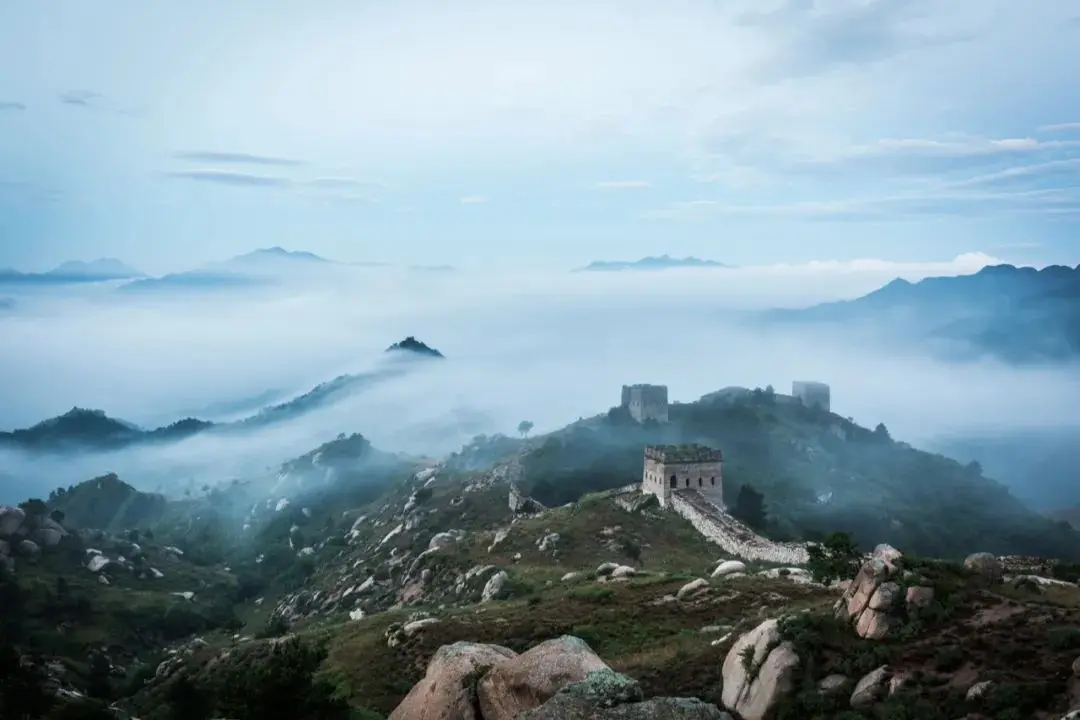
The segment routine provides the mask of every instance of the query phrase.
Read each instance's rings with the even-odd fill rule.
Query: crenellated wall
[[[708,540],[718,545],[731,555],[748,560],[788,565],[805,565],[808,561],[806,546],[800,543],[780,543],[771,541],[759,535],[714,504],[694,488],[673,490],[669,498],[669,506],[686,520]]]

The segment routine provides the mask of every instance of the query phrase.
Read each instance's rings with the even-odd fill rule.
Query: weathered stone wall
[[[777,543],[762,537],[727,513],[696,490],[682,488],[670,494],[670,507],[686,520],[708,540],[718,545],[731,555],[748,560],[788,565],[805,565],[808,561],[806,546],[800,543]]]
[[[792,385],[792,395],[798,399],[808,407],[819,406],[822,410],[831,411],[831,391],[829,385],[820,382],[806,381],[795,381]]]
[[[635,385],[622,387],[622,405],[628,409],[632,417],[639,422],[653,420],[663,423],[668,422],[668,390],[666,386],[660,385]]]
[[[670,489],[664,475],[664,465],[652,458],[646,457],[644,465],[641,487],[642,492],[656,495],[662,505],[666,505]]]
[[[645,459],[642,480],[642,491],[656,495],[662,505],[666,505],[672,490],[691,488],[699,491],[713,502],[721,507],[725,506],[722,475],[722,462],[696,463],[663,463],[647,455]]]

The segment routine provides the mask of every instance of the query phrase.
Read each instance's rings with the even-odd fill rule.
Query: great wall
[[[783,565],[804,565],[809,561],[805,543],[778,543],[763,537],[716,505],[694,488],[681,488],[671,493],[667,507],[686,520],[704,537],[731,555],[745,560]],[[651,501],[651,493],[643,493],[640,484],[632,484],[615,491],[612,498],[614,503],[628,512],[636,512]]]

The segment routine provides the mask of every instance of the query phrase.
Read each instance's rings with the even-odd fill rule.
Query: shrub
[[[819,544],[810,544],[807,549],[809,557],[808,568],[816,582],[827,584],[834,580],[838,581],[854,578],[860,567],[862,560],[862,554],[850,534],[842,532],[835,532],[828,536]]]

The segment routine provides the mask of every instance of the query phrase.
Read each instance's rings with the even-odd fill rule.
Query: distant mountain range
[[[634,261],[593,261],[583,268],[579,268],[574,272],[602,272],[625,271],[655,271],[678,268],[729,268],[734,267],[719,262],[693,257],[675,258],[665,254],[657,257],[650,256]]]
[[[10,268],[0,269],[0,284],[47,285],[100,282],[118,280],[127,280],[145,277],[143,273],[114,258],[101,258],[90,262],[76,261],[68,261],[44,273],[26,273]]]
[[[850,329],[872,330],[884,340],[925,343],[953,359],[972,359],[989,355],[1015,364],[1080,358],[1080,267],[1052,266],[1041,269],[1000,265],[987,267],[974,274],[955,277],[932,277],[914,283],[899,278],[872,293],[853,300],[827,303],[803,309],[768,311],[763,319],[775,324],[828,325]]]
[[[108,451],[142,443],[171,442],[209,431],[230,432],[249,430],[291,420],[317,409],[329,406],[351,392],[380,380],[402,375],[412,369],[407,363],[396,362],[367,373],[341,375],[287,401],[265,407],[250,416],[237,421],[216,423],[189,417],[160,428],[148,430],[109,416],[103,410],[75,408],[61,415],[38,423],[28,428],[0,433],[0,447],[15,447],[26,450],[52,452],[75,451]],[[426,360],[446,358],[439,351],[410,336],[386,349],[387,354],[407,361],[413,359]]]
[[[137,280],[123,285],[120,289],[127,292],[143,292],[165,290],[209,290],[249,288],[272,285],[284,274],[339,264],[307,251],[290,251],[277,246],[257,250],[197,269]]]

